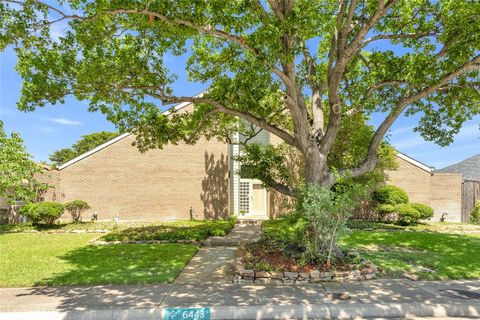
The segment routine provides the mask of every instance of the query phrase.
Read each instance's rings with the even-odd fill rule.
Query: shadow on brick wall
[[[214,153],[210,154],[206,151],[204,155],[205,159],[205,172],[206,174],[202,181],[202,192],[200,196],[204,206],[204,219],[214,219],[227,218],[228,214],[228,158],[223,154],[216,159]]]

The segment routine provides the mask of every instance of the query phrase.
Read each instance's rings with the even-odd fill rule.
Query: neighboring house
[[[118,215],[123,220],[181,220],[190,218],[203,219],[226,217],[231,213],[246,219],[265,219],[285,211],[286,198],[275,192],[268,192],[259,180],[242,178],[239,174],[241,165],[233,159],[242,152],[239,144],[230,145],[216,140],[201,139],[194,145],[183,144],[171,145],[141,153],[131,144],[136,138],[131,134],[125,133],[75,158],[59,167],[57,171],[47,171],[48,184],[54,186],[45,196],[45,200],[64,202],[79,199],[87,201],[91,207],[84,217],[96,212],[100,220],[111,219]],[[456,173],[434,173],[432,169],[405,155],[398,153],[399,169],[387,172],[390,183],[397,185],[406,190],[412,201],[428,204],[435,209],[437,221],[443,212],[448,212],[448,221],[459,221],[461,190],[461,176]],[[268,144],[276,144],[282,141],[262,130],[252,141]],[[186,112],[194,106],[190,103],[182,103],[175,108],[180,112]]]
[[[409,196],[410,201],[429,205],[434,209],[435,214],[431,221],[439,221],[443,214],[446,213],[446,221],[461,222],[462,190],[462,176],[458,173],[449,173],[439,172],[428,166],[402,153],[397,153],[397,160],[398,166],[397,170],[390,170],[386,171],[388,184],[395,185],[405,190]]]
[[[477,154],[460,162],[439,170],[437,172],[448,173],[456,173],[461,175],[463,179],[462,186],[462,221],[466,222],[470,221],[470,216],[476,202],[480,200],[480,154]]]
[[[245,218],[267,219],[270,212],[269,208],[270,202],[267,191],[258,180],[239,178],[239,165],[232,157],[240,152],[238,145],[230,145],[215,139],[207,140],[203,138],[193,145],[181,143],[141,153],[131,144],[136,138],[131,134],[125,133],[60,166],[57,171],[51,171],[47,173],[50,185],[55,186],[45,195],[46,199],[64,203],[76,199],[86,200],[92,208],[84,216],[97,212],[99,219],[111,219],[117,215],[124,220],[183,220],[192,217],[196,219],[204,219],[226,217],[230,214],[235,214]],[[186,112],[194,106],[190,103],[182,103],[175,108],[181,112]],[[270,143],[268,134],[260,134],[256,139],[265,143]]]
[[[436,172],[455,173],[460,173],[464,179],[473,180],[480,180],[480,153],[478,154],[459,162],[452,165],[439,170]]]

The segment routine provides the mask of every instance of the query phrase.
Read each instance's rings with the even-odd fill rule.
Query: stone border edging
[[[367,260],[362,263],[366,266],[364,268],[348,271],[331,271],[323,272],[316,270],[309,272],[269,271],[271,272],[253,270],[244,268],[243,257],[235,257],[235,275],[232,281],[234,283],[243,283],[250,282],[266,284],[268,283],[279,284],[294,284],[317,283],[327,281],[361,281],[374,279],[378,270],[377,266],[370,261]]]
[[[430,304],[415,302],[410,303],[372,304],[326,304],[304,305],[272,305],[250,306],[223,306],[211,307],[211,319],[308,319],[312,318],[323,319],[347,319],[370,318],[395,318],[418,317],[455,317],[480,318],[480,303]],[[119,319],[126,320],[153,320],[163,319],[163,307],[159,308],[135,309],[113,309],[91,310],[18,312],[0,312],[0,320],[7,320],[74,319],[96,319],[115,320]]]

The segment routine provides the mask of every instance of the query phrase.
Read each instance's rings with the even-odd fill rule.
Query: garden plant
[[[58,218],[63,214],[65,208],[63,204],[52,202],[39,202],[37,203],[31,203],[26,205],[21,208],[21,213],[31,220],[33,224],[43,223],[48,226],[53,225]]]
[[[90,207],[87,202],[86,202],[82,200],[74,200],[65,204],[64,207],[67,211],[71,214],[73,222],[77,223],[82,221],[82,212],[85,210],[90,208]]]

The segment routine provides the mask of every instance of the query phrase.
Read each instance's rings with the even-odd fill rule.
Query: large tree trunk
[[[333,185],[334,181],[333,176],[330,174],[327,163],[327,155],[321,153],[319,149],[313,145],[308,147],[305,153],[305,184],[317,184],[323,187],[329,188]]]

